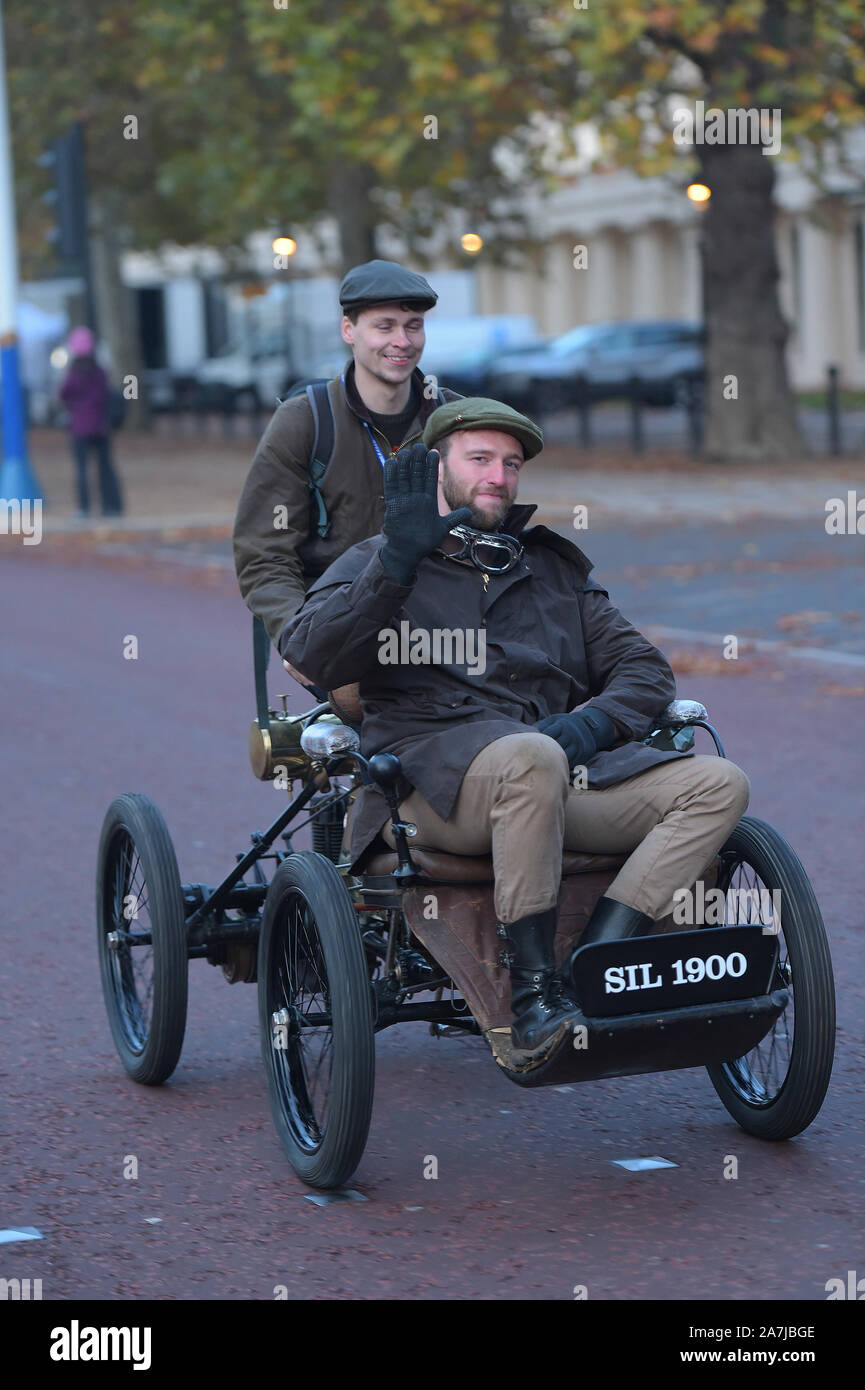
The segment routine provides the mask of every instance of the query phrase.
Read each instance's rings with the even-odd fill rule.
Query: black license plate
[[[709,928],[588,945],[576,951],[573,968],[574,988],[585,1016],[596,1017],[662,1011],[715,1002],[764,995],[772,989],[777,956],[777,937],[754,926]]]

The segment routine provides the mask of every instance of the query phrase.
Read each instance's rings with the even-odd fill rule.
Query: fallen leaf
[[[822,684],[819,688],[819,693],[824,694],[842,696],[865,697],[865,686],[847,686],[839,684],[835,682],[829,682]]]
[[[747,673],[754,669],[756,662],[739,659],[729,660],[710,652],[674,651],[666,650],[665,654],[676,675],[685,675],[694,674],[735,676]]]
[[[828,612],[812,610],[803,610],[784,616],[776,620],[776,627],[782,630],[792,630],[808,626],[814,623],[830,620],[835,616]]]

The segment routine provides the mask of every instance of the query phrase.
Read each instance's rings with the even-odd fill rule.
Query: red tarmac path
[[[172,832],[184,881],[216,881],[282,804],[280,794],[250,775],[245,742],[253,707],[248,616],[224,572],[153,566],[145,557],[92,566],[43,548],[0,553],[3,877],[0,1227],[37,1226],[44,1240],[0,1246],[0,1277],[42,1278],[44,1299],[271,1299],[281,1283],[291,1297],[572,1299],[574,1285],[585,1284],[589,1299],[824,1300],[827,1279],[865,1272],[863,1127],[863,801],[865,742],[860,673],[762,660],[738,675],[686,674],[679,693],[701,698],[752,784],[752,809],[790,838],[810,873],[827,922],[839,986],[839,1037],[834,1078],[823,1111],[805,1136],[771,1146],[744,1135],[727,1116],[702,1070],[525,1093],[501,1076],[480,1039],[432,1039],[423,1025],[404,1025],[378,1037],[376,1103],[368,1149],[352,1184],[369,1201],[316,1207],[287,1166],[272,1129],[259,1054],[255,988],[227,985],[218,969],[192,961],[187,1039],[179,1067],[164,1088],[144,1089],[127,1080],[114,1053],[102,1003],[95,943],[93,880],[98,831],[108,802],[121,791],[145,791],[160,805]],[[613,1159],[659,1154],[677,1167],[633,1174],[611,1166]],[[125,635],[139,638],[139,660],[122,659]],[[138,1181],[123,1180],[124,1156],[139,1158]],[[728,1154],[740,1160],[737,1181],[722,1177]],[[438,1180],[422,1177],[427,1154],[438,1157]]]

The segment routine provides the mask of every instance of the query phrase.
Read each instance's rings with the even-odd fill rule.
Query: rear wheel
[[[344,1186],[360,1162],[370,1126],[374,1085],[374,1039],[371,991],[363,943],[351,899],[334,865],[316,853],[302,852],[289,856],[276,871],[267,892],[261,926],[258,969],[259,1015],[263,1059],[273,1120],[282,1145],[297,1175],[311,1186],[328,1189]]]
[[[97,882],[98,947],[103,991],[112,1034],[124,1068],[133,1080],[147,1085],[158,1085],[173,1073],[181,1054],[187,1014],[188,963],[183,894],[175,853],[165,821],[152,800],[138,793],[117,797],[106,813],[98,851]]]
[[[771,989],[788,989],[791,1001],[763,1040],[745,1056],[708,1067],[708,1074],[726,1109],[744,1130],[764,1140],[785,1140],[805,1130],[819,1112],[831,1075],[835,1035],[835,1001],[831,960],[821,913],[803,865],[782,836],[763,821],[747,817],[740,822],[721,851],[722,868],[718,886],[726,892],[726,925],[754,924],[755,931],[772,921],[772,902],[780,918],[778,963]]]

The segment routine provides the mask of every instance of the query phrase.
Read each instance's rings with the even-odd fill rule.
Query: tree
[[[533,113],[549,104],[560,108],[576,94],[571,71],[562,63],[556,32],[537,24],[534,0],[504,0],[494,5],[455,0],[287,0],[266,5],[257,0],[188,0],[181,6],[143,13],[138,21],[152,58],[142,80],[156,79],[161,99],[176,103],[236,76],[257,109],[257,139],[226,137],[236,121],[236,109],[218,100],[215,120],[195,121],[200,138],[194,155],[165,152],[163,178],[181,169],[184,185],[208,190],[216,161],[227,178],[250,190],[245,231],[261,226],[264,214],[306,226],[329,212],[339,225],[339,270],[375,255],[387,230],[397,231],[421,260],[448,211],[456,211],[466,230],[483,226],[494,254],[526,239],[518,220],[497,218],[494,208],[516,187],[496,154],[504,140],[522,152],[520,179],[540,171],[541,150],[529,126]]]
[[[91,186],[117,243],[152,249],[167,241],[213,245],[242,260],[244,238],[263,227],[314,232],[323,214],[332,213],[339,227],[338,270],[382,251],[388,231],[397,231],[420,263],[450,226],[480,232],[493,259],[535,241],[518,212],[526,191],[561,182],[535,117],[544,117],[566,142],[581,121],[597,127],[606,164],[628,164],[642,174],[695,170],[713,191],[703,222],[709,399],[707,453],[722,458],[768,458],[802,451],[784,359],[787,328],[779,308],[773,224],[774,160],[753,143],[702,144],[684,152],[673,140],[676,105],[781,110],[784,157],[822,152],[861,117],[865,79],[865,21],[858,0],[585,0],[433,0],[154,0],[154,5],[118,7],[116,0],[92,0],[70,20],[66,0],[7,0],[8,45],[13,64],[11,92],[19,182],[31,192],[38,151],[72,118],[87,122]],[[723,400],[721,381],[738,377],[738,402]],[[123,119],[134,115],[139,138],[123,141]]]
[[[491,11],[462,0],[378,0],[367,6],[336,0],[272,0],[167,0],[153,7],[121,7],[113,0],[92,0],[71,19],[65,0],[7,0],[13,122],[25,275],[44,273],[49,263],[42,238],[46,218],[38,197],[48,180],[36,161],[43,148],[75,119],[87,127],[88,171],[101,264],[103,330],[125,372],[137,368],[129,359],[131,300],[118,291],[118,263],[124,248],[155,249],[166,242],[215,246],[243,269],[246,237],[256,230],[315,229],[323,214],[332,213],[339,227],[338,270],[376,255],[389,228],[400,232],[421,262],[448,212],[455,209],[464,229],[481,230],[494,257],[527,239],[514,215],[497,223],[493,208],[515,185],[495,157],[503,140],[523,149],[524,171],[540,155],[528,124],[532,111],[547,103],[560,106],[574,93],[556,50],[556,38],[534,26],[532,0],[506,0]],[[521,48],[519,83],[512,80],[517,37],[533,35]]]
[[[121,192],[141,249],[169,240],[239,249],[247,235],[268,225],[309,227],[328,212],[339,222],[341,267],[374,254],[379,233],[398,229],[420,255],[448,209],[474,229],[482,222],[494,242],[521,239],[512,215],[498,227],[493,206],[515,186],[495,153],[504,140],[522,151],[521,177],[539,170],[540,150],[529,125],[532,113],[548,104],[561,108],[575,90],[552,33],[536,24],[534,0],[505,0],[491,7],[464,0],[285,0],[168,0],[156,7],[120,7],[112,0],[93,0],[71,25],[63,0],[44,0],[36,10],[25,0],[7,0],[14,73],[12,96],[21,188],[34,189],[33,160],[47,136],[74,118],[87,122],[91,185]],[[139,137],[123,145],[120,126],[127,113],[138,117]]]
[[[697,100],[724,113],[752,108],[781,115],[782,157],[809,158],[818,170],[849,126],[862,123],[865,91],[865,15],[860,4],[834,0],[679,0],[675,3],[636,3],[630,0],[593,4],[568,20],[563,37],[581,57],[583,90],[572,111],[573,118],[598,123],[607,160],[631,165],[644,175],[682,167],[682,154],[673,141],[677,106],[694,110]],[[778,301],[773,196],[776,162],[755,143],[696,143],[687,157],[712,194],[703,222],[704,303],[707,329],[707,456],[723,459],[780,459],[805,452],[796,424],[784,353],[788,330]],[[721,383],[732,374],[738,379],[738,401],[724,400]]]

